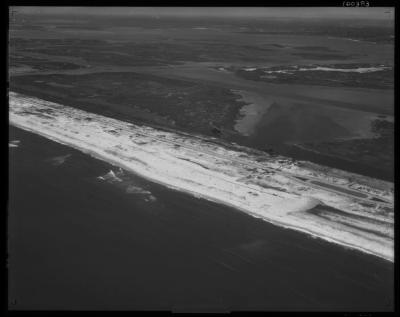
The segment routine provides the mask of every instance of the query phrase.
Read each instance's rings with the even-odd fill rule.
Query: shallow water
[[[245,136],[249,136],[255,133],[258,124],[262,119],[264,115],[268,110],[272,103],[272,101],[265,98],[257,94],[246,91],[239,90],[235,90],[234,92],[241,95],[241,98],[237,101],[242,101],[246,103],[240,110],[240,118],[236,122],[234,129],[240,133]]]

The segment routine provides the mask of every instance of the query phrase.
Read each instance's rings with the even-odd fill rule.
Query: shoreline
[[[157,178],[151,175],[151,171],[145,173],[138,168],[136,169],[127,162],[115,155],[99,150],[90,149],[90,146],[84,147],[74,142],[74,138],[67,139],[66,136],[55,136],[48,132],[34,127],[29,127],[20,123],[10,120],[11,124],[17,127],[35,134],[38,134],[51,140],[71,147],[95,158],[106,162],[115,166],[121,167],[148,180],[165,186],[169,188],[211,201],[228,206],[254,217],[259,218],[274,225],[288,229],[299,231],[315,238],[319,238],[326,241],[340,245],[379,257],[388,261],[393,262],[393,258],[383,252],[376,252],[363,248],[363,246],[348,242],[346,235],[340,239],[330,237],[320,232],[315,231],[309,228],[299,227],[289,222],[284,223],[276,219],[272,219],[267,217],[262,214],[252,211],[250,204],[248,209],[243,207],[243,203],[239,201],[235,204],[228,201],[226,197],[214,197],[217,195],[207,195],[200,188],[197,192],[188,188],[184,188],[180,182],[180,186],[176,185],[176,181],[169,183],[163,179],[162,175]]]
[[[73,148],[87,155],[116,167],[120,167],[142,178],[157,184],[162,185],[170,189],[185,193],[195,197],[203,199],[230,207],[247,214],[252,217],[257,218],[284,229],[294,230],[308,235],[312,237],[336,244],[350,249],[354,249],[361,252],[378,257],[394,264],[394,259],[376,254],[365,249],[358,247],[355,245],[338,241],[330,238],[321,236],[314,232],[293,226],[287,225],[281,222],[274,221],[243,208],[241,208],[236,205],[232,204],[220,199],[214,198],[175,186],[169,184],[148,176],[130,168],[125,164],[121,163],[120,161],[105,157],[93,151],[87,150],[74,146],[70,143],[64,143],[57,139],[49,137],[48,135],[40,134],[36,132],[17,125],[13,125],[16,127],[32,133],[37,134],[50,140]]]

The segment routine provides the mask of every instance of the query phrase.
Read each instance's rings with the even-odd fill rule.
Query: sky
[[[161,16],[171,16],[194,17],[198,16],[217,17],[266,17],[289,18],[336,18],[363,19],[367,18],[374,19],[394,19],[394,8],[376,7],[359,8],[331,7],[121,7],[41,7],[14,7],[19,13],[36,14],[40,13],[57,14],[85,14],[108,15],[138,15]]]

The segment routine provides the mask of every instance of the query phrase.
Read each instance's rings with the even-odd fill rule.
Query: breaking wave
[[[12,140],[14,141],[10,141],[8,145],[10,147],[19,147],[20,141],[18,140]]]
[[[135,195],[141,196],[146,202],[152,202],[156,201],[156,197],[152,193],[152,192],[142,187],[138,184],[134,180],[131,175],[126,175],[120,167],[117,171],[110,170],[106,174],[96,177],[100,180],[108,183],[116,185],[125,191],[125,193]]]

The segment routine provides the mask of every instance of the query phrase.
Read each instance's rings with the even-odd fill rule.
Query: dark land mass
[[[321,35],[335,37],[340,37],[355,40],[373,42],[383,44],[390,43],[394,43],[393,22],[389,19],[385,21],[361,20],[355,20],[347,21],[343,20],[339,22],[328,18],[329,19],[309,19],[289,20],[281,21],[272,19],[268,21],[264,21],[254,22],[255,25],[246,30],[240,31],[242,32],[252,34],[294,34],[301,35],[306,34],[312,36],[317,36]]]
[[[351,72],[353,73],[334,71],[320,71],[316,70],[310,71],[296,71],[296,69],[285,66],[279,67],[271,67],[266,70],[260,69],[251,72],[240,69],[235,72],[236,75],[250,80],[274,83],[295,84],[340,87],[353,87],[377,89],[388,89],[393,90],[394,86],[394,73],[393,69],[388,70],[386,69],[380,71],[363,73]],[[328,64],[324,67],[341,68],[373,67],[378,65],[364,64],[346,64],[344,67],[340,65],[334,64],[332,65]],[[269,74],[265,71],[281,71],[279,70],[290,71],[287,73],[273,73]],[[308,66],[296,65],[296,67],[301,67],[305,68]],[[320,65],[316,64],[312,67],[317,67]]]
[[[279,34],[283,35],[287,34],[294,35],[324,36],[339,37],[379,43],[381,44],[394,43],[394,23],[393,19],[382,20],[364,19],[354,19],[348,20],[332,19],[328,18],[324,19],[275,19],[247,18],[199,17],[192,17],[188,18],[182,17],[171,17],[161,16],[157,17],[139,16],[135,16],[134,18],[121,16],[107,16],[106,20],[103,16],[89,15],[85,15],[75,16],[58,14],[56,18],[54,15],[40,14],[42,15],[21,15],[19,19],[24,19],[26,24],[33,29],[41,29],[45,25],[57,24],[57,28],[61,28],[85,30],[100,30],[110,27],[127,27],[149,29],[168,29],[202,27],[228,29],[234,32],[248,34],[259,34],[263,35]]]
[[[10,89],[17,91],[78,108],[125,121],[140,121],[146,123],[154,123],[191,132],[214,136],[213,128],[224,129],[232,131],[235,119],[239,109],[246,103],[236,100],[240,97],[228,89],[204,84],[197,84],[186,81],[131,72],[127,73],[113,73],[109,72],[83,75],[39,75],[17,77],[11,81]]]

